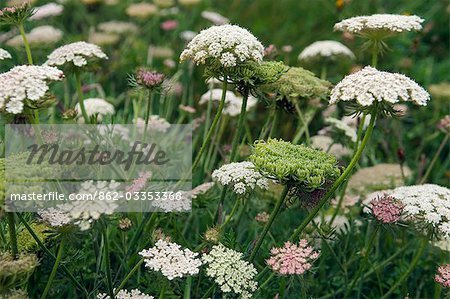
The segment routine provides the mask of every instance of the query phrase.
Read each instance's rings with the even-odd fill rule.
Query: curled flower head
[[[404,204],[394,198],[390,196],[385,196],[381,197],[375,198],[370,202],[370,207],[372,214],[376,219],[382,223],[394,223],[401,219],[400,218],[404,208]]]
[[[18,25],[21,24],[31,17],[32,17],[35,12],[35,9],[31,7],[29,2],[25,2],[20,4],[7,7],[0,9],[0,24]]]
[[[259,172],[255,170],[255,165],[251,162],[239,162],[233,163],[226,164],[222,166],[218,169],[214,171],[212,175],[213,179],[217,181],[221,184],[225,186],[232,186],[234,192],[241,195],[249,192],[253,190],[257,187],[264,189],[268,189],[268,182]]]
[[[195,253],[188,249],[182,249],[181,246],[175,243],[167,242],[161,239],[156,242],[154,247],[144,250],[138,253],[144,258],[146,268],[147,267],[154,271],[160,271],[167,279],[172,280],[177,277],[182,277],[190,275],[195,275],[199,273],[199,268],[202,264],[202,261],[197,257],[199,253]]]
[[[277,100],[286,99],[290,101],[294,101],[299,98],[322,98],[328,96],[331,85],[328,81],[322,80],[318,78],[311,72],[299,67],[291,67],[280,76],[278,80],[270,84],[265,85],[261,88],[266,92],[275,93],[277,96]]]
[[[362,35],[372,35],[377,34],[390,35],[407,31],[420,31],[422,28],[422,23],[424,20],[419,17],[414,15],[410,16],[390,14],[373,14],[375,15],[353,17],[342,21],[334,25],[334,30],[342,31]]]
[[[24,106],[30,106],[37,107],[46,100],[46,96],[49,89],[48,84],[52,81],[60,81],[64,77],[63,72],[54,67],[44,66],[39,66],[24,65],[20,66],[17,66],[5,73],[0,74],[0,83],[2,87],[0,90],[0,109],[5,109],[8,113],[17,114],[22,113]]]
[[[212,247],[211,251],[209,253],[202,256],[202,261],[207,264],[206,275],[214,279],[215,282],[219,285],[222,292],[225,293],[232,293],[240,295],[243,298],[250,298],[252,293],[257,289],[257,282],[254,280],[257,273],[256,269],[253,265],[241,258],[243,254],[234,250],[227,248],[223,244],[219,244]]]
[[[0,280],[2,284],[0,286],[2,291],[8,290],[22,285],[27,282],[28,279],[38,264],[38,260],[35,254],[21,254],[15,260],[10,253],[4,252],[0,252]]]
[[[87,66],[89,62],[98,59],[108,59],[107,55],[103,52],[99,46],[81,41],[62,46],[56,49],[48,56],[48,60],[46,61],[46,65],[55,65],[59,66],[66,65],[72,66],[78,68]]]
[[[318,258],[319,254],[318,252],[314,251],[312,247],[308,245],[307,239],[303,239],[297,244],[293,244],[289,241],[286,242],[283,247],[277,248],[275,247],[271,249],[271,257],[266,261],[269,267],[274,271],[282,275],[300,275],[309,270],[312,266],[312,262]]]
[[[450,264],[446,264],[439,267],[435,276],[435,281],[444,287],[449,288],[450,288]]]
[[[366,107],[374,105],[375,102],[380,102],[388,106],[390,106],[401,101],[410,102],[419,105],[426,106],[428,101],[430,100],[430,96],[427,91],[411,79],[401,74],[381,71],[368,66],[362,70],[347,76],[335,86],[331,92],[330,105],[339,101],[354,101],[361,106]]]
[[[136,73],[135,80],[137,85],[146,88],[150,90],[154,90],[160,88],[162,85],[165,79],[165,75],[164,75],[160,73],[144,69],[139,69]]]
[[[337,166],[337,161],[335,157],[324,152],[301,145],[296,145],[282,140],[272,139],[265,141],[257,141],[254,145],[253,152],[250,158],[254,164],[256,169],[265,176],[278,181],[283,184],[292,184],[310,191],[324,187],[334,181],[339,176],[340,172]]]
[[[302,61],[307,61],[317,59],[324,59],[322,58],[334,59],[340,57],[345,57],[351,59],[356,58],[351,50],[341,43],[336,41],[330,40],[326,40],[324,41],[319,41],[315,42],[308,46],[299,54],[298,59]]]
[[[189,42],[186,48],[182,53],[180,57],[180,61],[193,60],[197,65],[204,64],[216,73],[220,71],[227,75],[227,69],[241,65],[251,61],[260,63],[262,60],[264,47],[249,31],[236,25],[223,25],[219,26],[213,26],[207,29],[203,30]]]
[[[0,49],[0,60],[9,59],[13,58],[12,57],[10,53],[5,50],[1,48]]]

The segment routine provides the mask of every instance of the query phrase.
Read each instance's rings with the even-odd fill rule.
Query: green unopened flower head
[[[22,250],[29,251],[36,248],[38,244],[32,236],[28,231],[29,230],[23,229],[25,230],[20,231],[17,236],[17,240],[19,248],[19,250]],[[34,223],[30,224],[30,226],[33,230],[35,234],[39,237],[39,239],[44,241],[48,238],[50,234],[49,230],[50,228],[46,225],[43,223]]]
[[[281,75],[277,81],[267,84],[262,87],[263,91],[276,94],[276,100],[282,100],[286,99],[291,102],[299,98],[324,98],[329,94],[331,86],[330,82],[318,78],[311,72],[299,67],[292,67]]]
[[[36,255],[32,254],[21,254],[17,259],[13,259],[12,254],[5,252],[0,253],[0,294],[5,292],[13,288],[19,287],[26,283],[29,277],[35,268],[39,264]]]
[[[6,7],[2,9],[0,9],[0,24],[17,25],[22,24],[29,18],[34,15],[35,11],[32,7],[31,9],[29,2],[22,3],[24,4],[8,7]]]
[[[265,141],[257,141],[254,145],[253,152],[250,158],[257,170],[267,177],[275,180],[282,184],[290,185],[299,189],[306,190],[310,192],[321,188],[325,188],[335,180],[340,175],[340,171],[337,165],[337,161],[335,157],[322,151],[313,149],[302,145],[296,145],[282,140],[272,139]]]

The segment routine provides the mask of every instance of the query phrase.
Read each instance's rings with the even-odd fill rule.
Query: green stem
[[[43,293],[41,297],[41,299],[45,299],[46,298],[51,287],[53,281],[56,275],[58,267],[61,261],[64,249],[65,242],[65,238],[63,237],[61,240],[59,248],[57,254],[56,259],[53,266],[51,273],[49,277],[45,288]]]
[[[23,40],[27,56],[28,62],[29,65],[33,65],[33,60],[31,52],[30,46],[27,39],[24,28],[23,23],[20,23],[18,26]]]
[[[347,178],[351,173],[353,169],[359,160],[365,147],[368,142],[370,138],[375,124],[376,114],[377,113],[373,113],[367,130],[361,145],[353,157],[349,165],[324,196],[308,216],[302,223],[294,232],[289,239],[292,241],[299,236],[310,222],[316,215],[322,207],[334,194],[337,189]],[[376,106],[374,111],[376,112]]]
[[[364,258],[355,276],[350,285],[350,287],[346,292],[343,299],[347,298],[350,293],[358,280],[360,279],[361,275],[365,269],[366,267],[370,252],[374,241],[380,226],[378,223],[369,241],[363,250]]]
[[[198,154],[191,168],[193,172],[194,171],[198,165],[204,152],[210,141],[212,134],[214,131],[218,123],[221,116],[225,101],[226,97],[226,93],[228,84],[227,82],[227,78],[224,78],[224,80],[222,90],[222,95],[218,110],[216,114],[212,124],[205,138]]]
[[[8,228],[11,246],[11,250],[13,258],[17,260],[18,254],[17,236],[16,232],[15,225],[15,219],[14,215],[16,215],[12,212],[9,212],[5,214],[7,214]]]
[[[44,252],[54,260],[56,260],[56,258],[44,244],[39,238],[27,222],[20,213],[17,213],[18,218],[19,218],[38,245]],[[88,296],[88,292],[73,275],[67,268],[65,265],[61,265],[61,268],[76,287],[83,291],[84,294],[87,299]]]
[[[240,202],[239,199],[236,199],[236,201],[230,213],[225,220],[221,226],[221,230],[230,222],[234,215],[237,210],[238,207]]]
[[[327,76],[327,65],[324,63],[322,66],[321,70],[321,74],[320,78],[323,80],[326,80]]]
[[[310,143],[310,135],[308,125],[304,116],[297,101],[295,101],[295,108],[298,114],[300,120],[304,127],[306,140],[306,143],[309,147]]]
[[[434,156],[425,174],[420,181],[419,185],[425,183],[433,168],[435,164],[443,149],[447,143],[449,139],[450,134],[446,134],[445,138],[444,138]]]
[[[270,228],[279,212],[284,201],[287,195],[289,190],[289,186],[285,186],[285,187],[272,212],[270,216],[268,221],[264,227],[262,232],[257,241],[253,249],[249,258],[249,262],[252,263],[259,249],[260,248],[265,237]]]
[[[147,104],[145,118],[145,123],[144,136],[144,140],[147,133],[148,125],[151,111],[152,109],[152,94],[150,90],[149,92]]]
[[[165,297],[165,293],[167,285],[167,284],[164,280],[163,285],[161,289],[159,299],[163,299]]]
[[[275,109],[274,114],[274,115],[270,131],[268,138],[269,136],[269,138],[273,137],[278,126],[279,121],[281,112],[281,109]]]
[[[376,68],[377,67],[378,59],[378,52],[379,48],[378,45],[378,41],[374,40],[376,41],[373,41],[372,52],[372,58],[371,63],[372,67]]]
[[[421,243],[419,248],[410,265],[406,272],[402,275],[396,283],[392,286],[391,287],[387,293],[386,292],[382,298],[383,299],[387,298],[396,290],[397,290],[404,280],[408,278],[408,277],[415,268],[423,253],[428,243],[427,239],[424,238]]]
[[[84,103],[82,87],[81,79],[81,75],[79,71],[76,71],[75,74],[76,84],[78,100],[79,105],[82,112],[83,117],[86,125],[90,123],[90,119],[86,111]]]
[[[143,264],[144,260],[145,259],[141,259],[132,269],[126,276],[115,290],[115,295],[117,295],[120,290],[124,287],[127,282],[132,276],[140,267]]]
[[[105,223],[104,225],[103,231],[104,245],[104,256],[106,272],[106,276],[108,291],[110,298],[113,299],[115,298],[114,293],[112,280],[111,269],[110,257],[109,240],[108,236],[107,227]]]
[[[238,121],[238,126],[232,144],[232,148],[230,156],[230,163],[235,161],[238,146],[241,142],[242,137],[242,133],[246,116],[247,102],[249,94],[249,90],[246,86],[244,89],[242,102],[241,109]]]
[[[192,280],[192,276],[188,276],[186,280],[186,283],[183,296],[184,299],[190,299],[191,297],[191,290]]]

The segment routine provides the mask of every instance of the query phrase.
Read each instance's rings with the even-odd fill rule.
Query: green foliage
[[[252,155],[250,157],[251,161],[255,164],[256,169],[269,178],[274,179],[283,184],[299,186],[304,188],[308,191],[312,191],[316,189],[325,187],[334,181],[340,174],[336,158],[330,154],[301,145],[296,145],[282,140],[272,139],[268,139],[267,142],[263,141],[259,141],[255,142]]]

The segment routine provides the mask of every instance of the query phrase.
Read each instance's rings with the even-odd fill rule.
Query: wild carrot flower
[[[241,112],[241,109],[243,98],[239,96],[235,96],[228,101],[226,101],[226,104],[223,110],[223,113],[232,117],[238,116]],[[247,104],[246,111],[248,111],[255,107],[258,101],[255,97],[251,96],[249,96],[247,100]]]
[[[197,257],[199,253],[195,253],[188,249],[182,249],[180,245],[159,239],[155,244],[155,246],[146,250],[142,250],[139,254],[144,258],[145,266],[154,271],[160,271],[167,279],[172,280],[178,277],[182,277],[190,275],[195,275],[199,273],[199,268],[202,264],[202,261]]]
[[[138,192],[144,189],[145,186],[149,178],[151,177],[152,173],[148,171],[147,172],[143,172],[139,174],[139,177],[134,180],[132,185],[126,188],[126,192],[135,193],[133,192]]]
[[[220,102],[222,94],[222,90],[220,89],[211,89],[202,95],[200,98],[199,104],[202,105],[208,103],[210,100]],[[225,98],[225,103],[232,101],[236,98],[236,95],[231,91],[227,90],[226,93]]]
[[[49,208],[43,209],[38,211],[38,214],[43,221],[49,225],[53,227],[58,228],[63,227],[70,224],[73,220],[68,213],[58,208],[51,207]]]
[[[219,242],[220,238],[220,228],[216,227],[212,227],[208,229],[207,229],[205,233],[204,234],[204,239],[208,242],[215,244]]]
[[[62,14],[64,10],[64,6],[56,3],[48,3],[41,6],[36,7],[34,15],[30,17],[30,20],[40,20],[51,17],[56,16],[58,16]]]
[[[180,61],[193,60],[197,65],[204,64],[208,67],[225,69],[239,65],[250,61],[261,62],[264,48],[260,42],[247,30],[235,25],[222,25],[220,26],[213,26],[200,32],[197,36],[192,39],[180,56]]]
[[[116,299],[154,299],[154,297],[143,293],[137,289],[133,289],[130,291],[122,289],[115,296]],[[108,295],[104,293],[100,293],[97,295],[97,299],[110,299],[112,298]]]
[[[162,132],[162,133],[166,132],[170,128],[170,124],[167,120],[163,118],[158,115],[150,115],[148,125],[148,129],[149,131],[158,132]],[[137,118],[136,125],[138,129],[143,131],[146,125],[145,124],[145,120],[141,118]]]
[[[356,58],[351,50],[341,43],[336,41],[330,40],[326,40],[324,41],[319,41],[315,42],[308,46],[299,54],[298,59],[306,61],[316,59],[320,59],[327,58],[334,59],[340,57],[346,57],[350,59]]]
[[[81,41],[65,45],[60,47],[56,49],[48,56],[48,60],[46,62],[47,65],[57,65],[59,66],[68,64],[72,65],[76,67],[83,67],[87,65],[90,60],[97,59],[108,59],[107,55],[103,52],[99,46]]]
[[[0,60],[9,59],[13,58],[12,57],[10,53],[5,50],[1,48],[0,49]]]
[[[38,264],[38,260],[35,254],[20,254],[16,260],[10,253],[4,252],[0,252],[0,290],[4,291],[9,290],[22,285],[27,282],[28,279]]]
[[[409,78],[401,74],[380,71],[374,68],[368,66],[360,71],[347,76],[335,86],[331,92],[330,105],[340,101],[355,101],[362,106],[370,106],[377,102],[382,102],[385,104],[392,105],[400,101],[409,101],[419,105],[425,106],[430,99],[430,97],[426,90]]]
[[[229,23],[230,21],[229,19],[223,16],[218,13],[210,11],[202,11],[201,14],[202,17],[207,20],[216,25],[224,25]]]
[[[373,14],[375,15],[353,17],[342,21],[334,25],[334,29],[337,30],[362,35],[373,34],[377,32],[383,32],[386,34],[391,34],[409,31],[419,31],[423,28],[421,24],[424,20],[417,16],[413,15],[413,16],[389,14]]]
[[[444,287],[450,288],[450,264],[446,264],[439,267],[435,276],[435,281]]]
[[[439,121],[437,125],[437,128],[443,132],[449,134],[450,132],[450,115],[447,115],[440,120]]]
[[[255,217],[255,221],[262,223],[267,223],[269,219],[270,215],[266,212],[262,212],[258,213]]]
[[[215,282],[219,285],[222,292],[225,293],[233,293],[241,296],[241,298],[249,298],[256,289],[258,283],[254,280],[257,272],[254,266],[241,258],[243,254],[234,250],[227,248],[221,244],[217,245],[213,246],[210,252],[202,256],[202,261],[207,264],[206,275],[214,279]]]
[[[156,14],[157,14],[158,10],[157,6],[153,4],[142,2],[138,3],[134,3],[129,5],[126,10],[126,14],[131,17],[134,17],[142,19],[152,16]]]
[[[63,35],[62,31],[52,26],[45,25],[43,26],[35,27],[28,33],[26,33],[27,40],[29,45],[38,47],[41,46],[53,45],[62,39]],[[19,47],[24,45],[23,39],[21,35],[17,35],[6,42],[6,44],[12,47]]]
[[[100,32],[91,31],[89,34],[88,39],[87,39],[89,43],[95,44],[101,46],[111,45],[115,44],[120,41],[120,36],[117,34],[112,33]]]
[[[156,72],[143,69],[139,69],[136,74],[135,79],[136,83],[142,87],[144,87],[150,90],[154,90],[160,87],[163,83],[165,79],[165,77],[163,74]]]
[[[0,81],[2,88],[0,88],[0,109],[4,109],[8,112],[14,114],[22,113],[24,106],[26,106],[29,100],[34,105],[38,105],[40,101],[44,99],[49,89],[48,84],[52,81],[60,81],[64,77],[63,72],[54,67],[44,66],[39,66],[21,65],[23,66],[18,66],[5,73],[0,74]]]
[[[264,189],[268,189],[268,180],[263,177],[260,173],[255,170],[255,165],[251,162],[239,162],[233,163],[226,164],[222,166],[218,169],[213,172],[212,178],[217,181],[221,184],[225,186],[231,186],[236,194],[242,195],[249,192],[253,190],[257,187]]]
[[[129,22],[118,21],[112,20],[114,21],[103,22],[98,24],[98,29],[103,32],[107,33],[120,34],[135,33],[138,31],[138,27],[133,23]]]
[[[310,245],[309,247],[306,239],[302,239],[298,244],[293,244],[289,241],[285,242],[284,246],[279,248],[275,247],[271,249],[271,257],[266,261],[269,267],[274,271],[282,275],[300,275],[309,270],[312,266],[312,262],[318,258],[319,253],[315,251]]]
[[[103,116],[109,115],[113,115],[115,111],[114,106],[105,100],[100,98],[90,98],[84,100],[84,103],[87,114],[89,117],[96,116],[98,121],[102,120]],[[81,117],[81,109],[79,103],[77,103],[75,107],[75,109],[80,117],[78,121],[82,122],[85,120]]]
[[[379,221],[382,223],[392,223],[397,222],[400,218],[403,212],[404,204],[394,198],[390,196],[384,196],[373,199],[370,203],[370,207],[372,215]]]
[[[311,191],[323,187],[332,182],[339,176],[340,172],[337,166],[337,162],[336,158],[324,152],[301,145],[296,145],[282,140],[272,139],[265,141],[259,141],[254,144],[253,154],[249,157],[258,171],[268,178],[276,180],[283,184],[294,184],[301,189],[305,189]]]
[[[31,7],[29,2],[28,1],[23,3],[14,5],[0,9],[0,24],[2,24],[17,25],[22,24],[34,14],[34,8]]]
[[[119,220],[118,226],[120,230],[126,231],[130,229],[133,225],[132,221],[128,218],[123,218]]]

